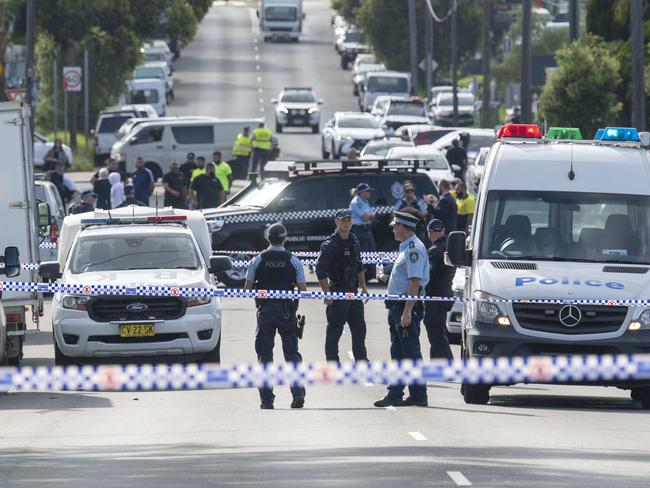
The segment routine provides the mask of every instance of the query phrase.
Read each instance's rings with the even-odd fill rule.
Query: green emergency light
[[[553,139],[576,140],[582,140],[582,136],[579,128],[552,127],[548,131],[546,135],[546,139]]]

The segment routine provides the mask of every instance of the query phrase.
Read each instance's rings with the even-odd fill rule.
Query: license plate
[[[120,337],[141,337],[154,336],[154,324],[129,324],[127,325],[120,325]]]

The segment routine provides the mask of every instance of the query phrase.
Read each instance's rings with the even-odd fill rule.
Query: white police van
[[[169,357],[214,362],[220,362],[221,322],[221,304],[219,299],[211,296],[185,297],[172,294],[162,296],[129,294],[117,295],[103,294],[100,286],[107,285],[184,287],[205,288],[215,285],[214,274],[231,268],[230,258],[213,257],[205,218],[198,212],[167,208],[159,210],[132,206],[110,211],[96,211],[66,217],[60,239],[58,262],[41,263],[40,274],[47,279],[60,279],[60,283],[83,287],[79,293],[63,292],[55,293],[52,305],[55,363],[59,365],[73,364],[99,358],[152,358]]]
[[[574,354],[623,354],[650,353],[650,309],[613,302],[606,304],[582,304],[589,300],[650,299],[650,160],[646,147],[650,141],[650,134],[626,128],[609,128],[601,130],[594,141],[557,140],[542,138],[538,126],[508,125],[501,128],[497,142],[490,150],[481,184],[471,236],[458,232],[450,233],[446,256],[449,263],[467,268],[464,296],[480,300],[464,304],[462,331],[462,357],[469,358],[535,356]],[[614,383],[610,386],[630,389],[632,398],[641,401],[644,408],[650,408],[650,382]],[[487,404],[491,385],[464,384],[461,391],[467,403]],[[526,303],[526,299],[547,299],[561,302],[556,304]],[[503,303],[483,301],[505,299]]]

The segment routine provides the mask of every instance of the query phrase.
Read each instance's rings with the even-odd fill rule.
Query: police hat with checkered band
[[[422,222],[419,218],[411,214],[404,212],[393,212],[393,224],[398,223],[410,228],[415,229],[418,223]]]

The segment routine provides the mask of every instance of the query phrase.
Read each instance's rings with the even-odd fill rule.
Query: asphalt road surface
[[[293,487],[318,486],[426,487],[434,486],[519,487],[647,487],[650,476],[650,425],[646,412],[623,391],[598,387],[531,385],[494,388],[489,406],[464,405],[457,384],[428,384],[429,408],[377,409],[371,403],[385,395],[385,385],[309,387],[304,410],[291,410],[289,388],[276,388],[276,410],[260,410],[256,389],[166,392],[107,393],[66,392],[0,394],[0,487],[179,487],[184,486]],[[327,0],[306,0],[306,34],[299,44],[261,44],[255,52],[250,10],[242,4],[215,5],[201,25],[195,41],[185,50],[177,66],[178,90],[172,110],[182,114],[215,114],[228,117],[270,114],[270,100],[286,84],[308,84],[325,100],[324,117],[339,109],[354,109],[347,72],[341,71],[333,48]],[[254,362],[255,313],[251,300],[225,299],[222,344],[223,363]],[[301,309],[309,318],[301,351],[306,362],[324,360],[325,313],[323,303],[303,300]],[[388,335],[383,304],[376,302],[366,305],[369,359],[388,360]],[[25,365],[53,365],[53,349],[48,304],[41,334],[27,339]],[[285,157],[318,157],[320,137],[295,130],[280,137]],[[350,340],[348,332],[341,338],[341,360],[349,360]],[[276,359],[282,356],[276,344]]]

